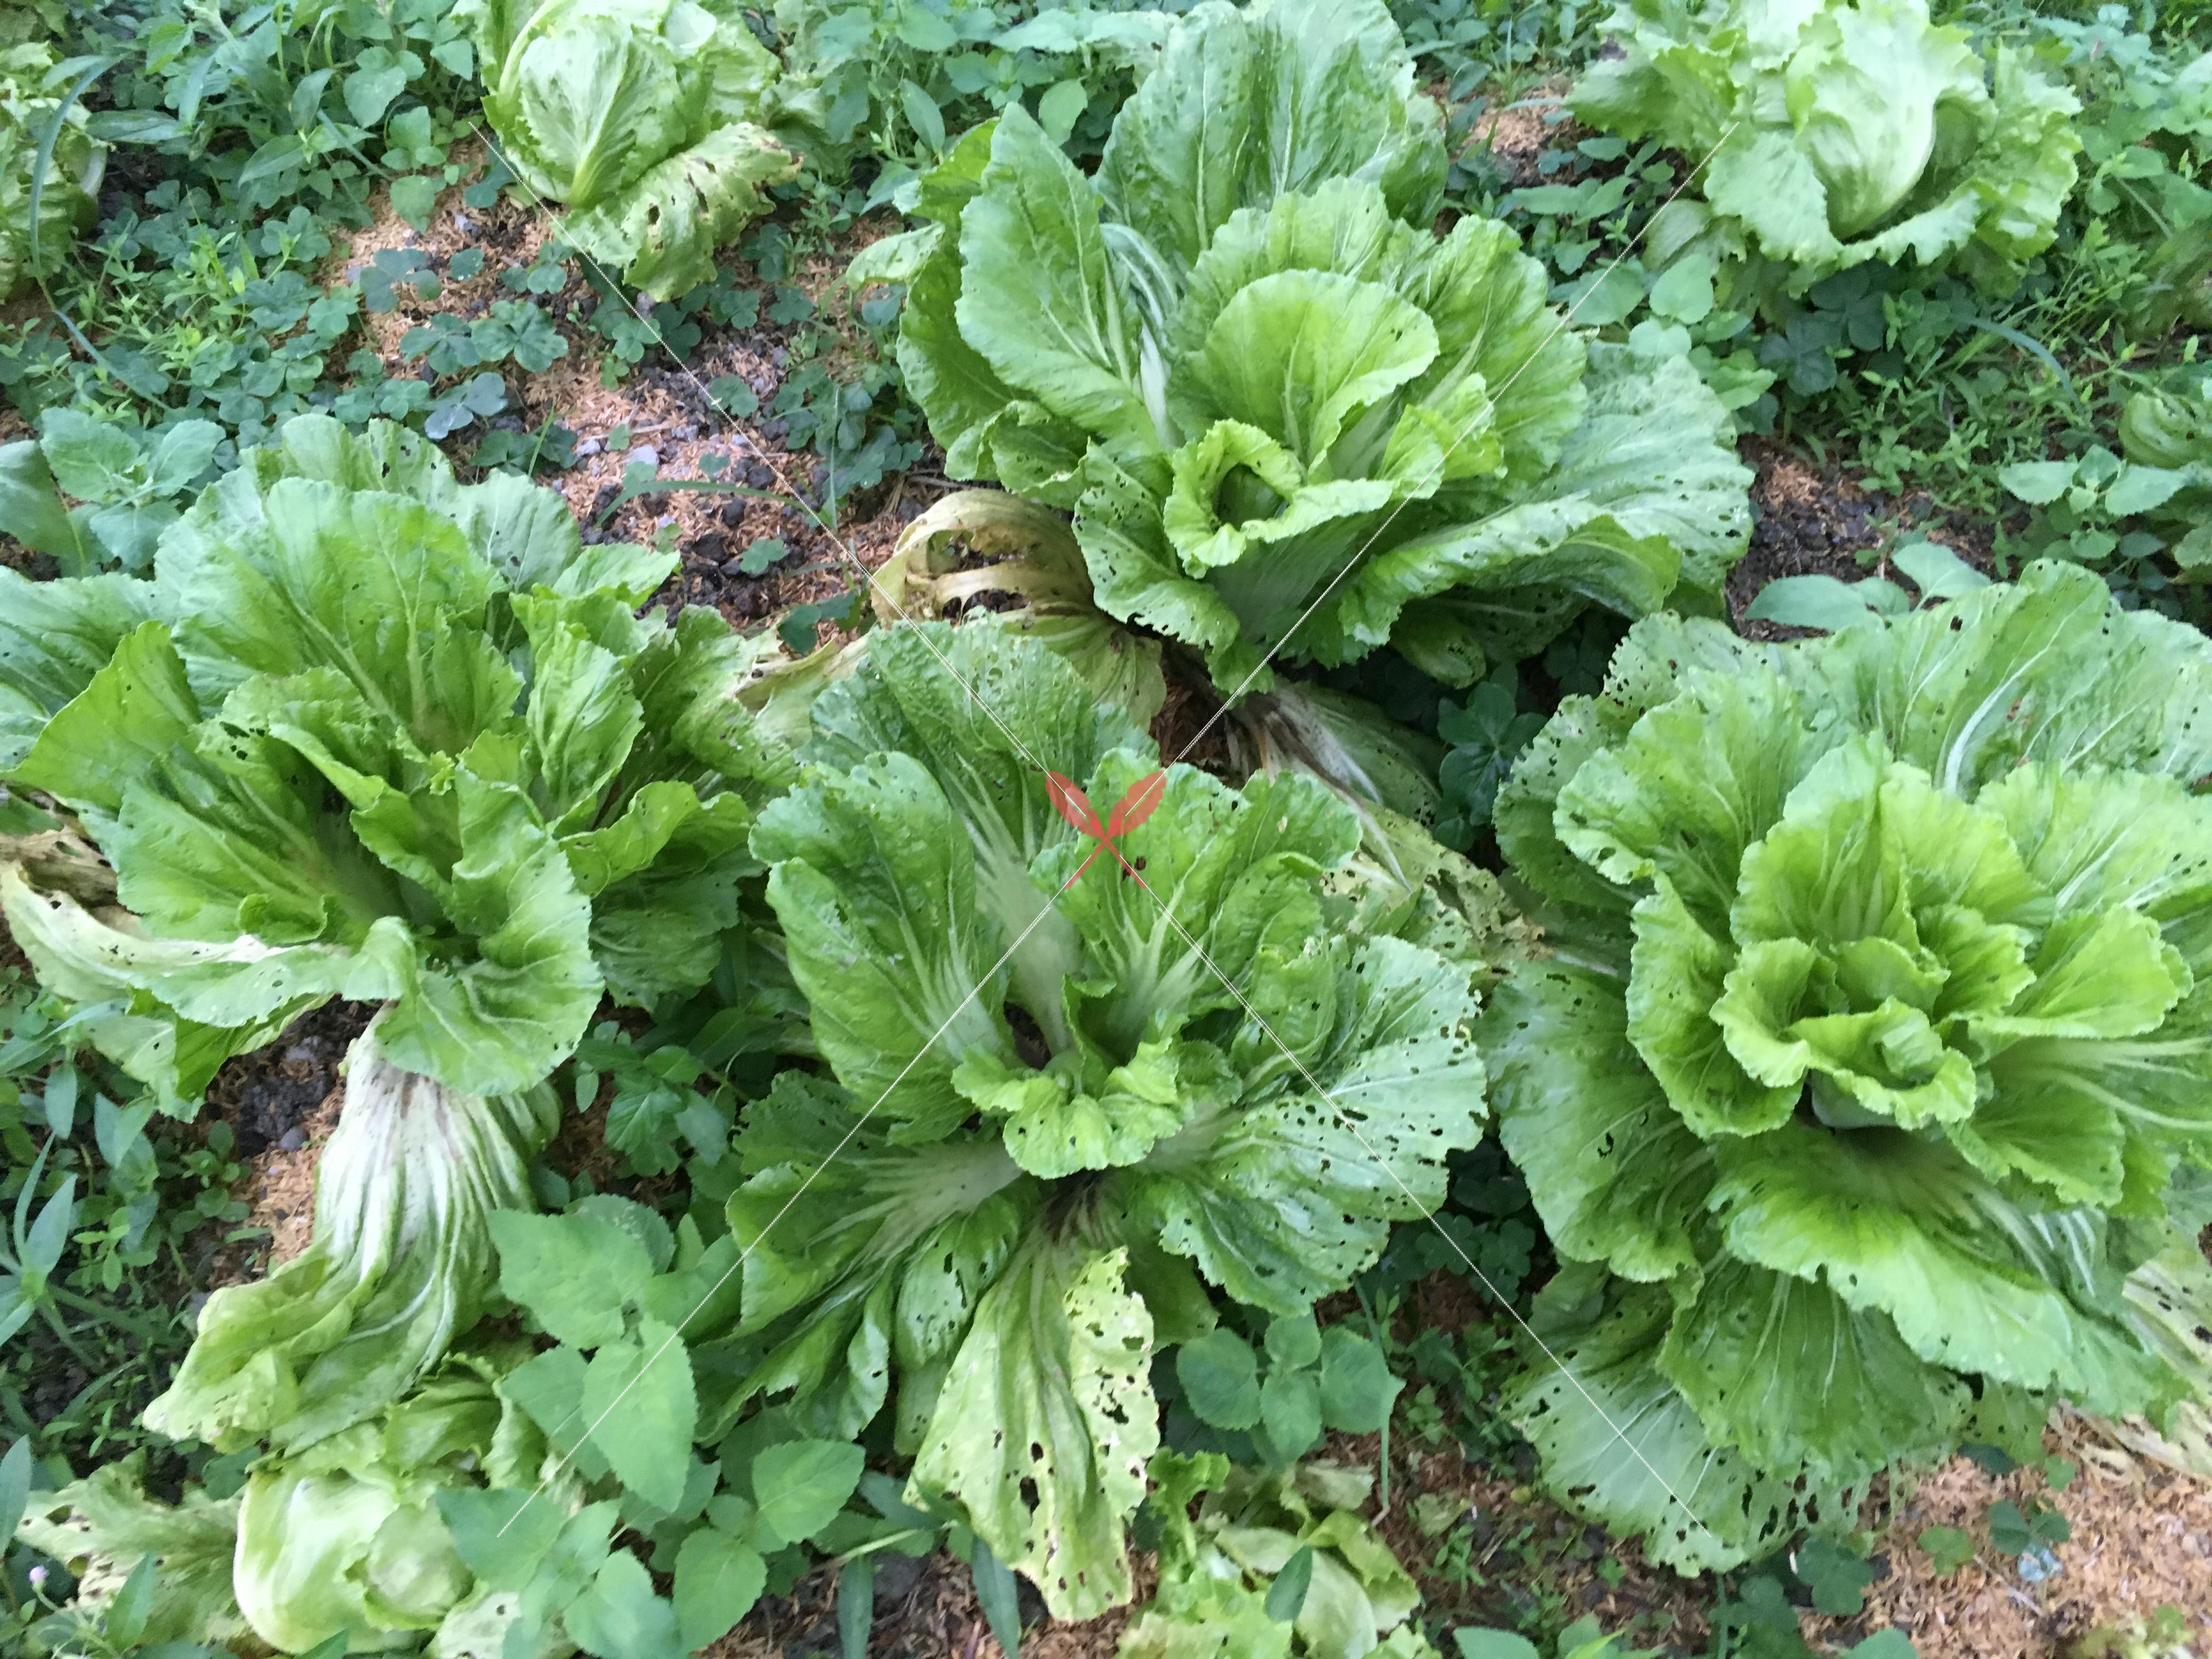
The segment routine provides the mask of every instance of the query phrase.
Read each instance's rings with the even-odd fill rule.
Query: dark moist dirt
[[[1826,574],[1848,583],[1881,574],[1917,594],[1911,581],[1890,567],[1880,552],[1903,533],[1944,544],[1977,569],[1990,568],[1990,539],[1987,528],[1931,518],[1923,496],[1900,501],[1863,490],[1833,465],[1822,467],[1763,438],[1746,437],[1740,444],[1741,457],[1756,472],[1752,491],[1755,520],[1747,553],[1731,572],[1725,588],[1731,618],[1741,635],[1758,641],[1804,638],[1813,631],[1744,617],[1745,610],[1765,585],[1786,575]]]
[[[918,1559],[878,1553],[872,1600],[873,1620],[866,1650],[872,1659],[1002,1659],[1003,1653],[975,1598],[968,1565],[945,1553]],[[787,1596],[767,1596],[736,1631],[704,1650],[706,1659],[828,1659],[842,1651],[836,1620],[836,1575],[823,1571],[801,1581]],[[1042,1603],[1028,1580],[1018,1577],[1022,1659],[1111,1659],[1130,1615],[1127,1608],[1077,1625],[1044,1620]],[[1140,1554],[1136,1560],[1139,1600],[1148,1599],[1154,1589],[1151,1557]]]
[[[239,1155],[250,1160],[271,1149],[296,1152],[304,1142],[304,1123],[337,1086],[340,1066],[349,1046],[368,1024],[375,1010],[365,1005],[334,1002],[300,1017],[273,1043],[228,1060],[212,1082],[206,1096],[215,1118],[231,1126]]]
[[[260,1277],[305,1249],[312,1235],[316,1170],[322,1144],[335,1127],[344,1098],[340,1069],[348,1050],[376,1012],[367,1005],[333,1002],[299,1018],[272,1043],[227,1061],[208,1089],[206,1106],[193,1129],[199,1135],[218,1121],[231,1128],[235,1155],[247,1167],[234,1194],[247,1206],[246,1226],[258,1234],[235,1242],[214,1240],[198,1276],[203,1291]]]
[[[1165,764],[1183,762],[1218,775],[1228,776],[1232,766],[1225,720],[1216,718],[1223,706],[1203,670],[1170,647],[1163,661],[1167,698],[1148,729]]]

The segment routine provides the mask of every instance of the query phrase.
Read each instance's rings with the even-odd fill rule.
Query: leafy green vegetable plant
[[[76,1579],[70,1607],[38,1622],[34,1636],[55,1651],[68,1651],[73,1637],[89,1652],[101,1650],[86,1637],[88,1627],[114,1642],[110,1652],[167,1642],[233,1644],[250,1634],[229,1591],[230,1569],[236,1540],[238,1502],[234,1492],[219,1499],[202,1490],[191,1490],[173,1507],[143,1493],[143,1454],[133,1454],[54,1489],[16,1492],[15,1539],[60,1565]]]
[[[1161,771],[1151,742],[1047,647],[988,623],[879,629],[857,666],[812,703],[812,780],[766,810],[752,841],[831,1082],[787,1072],[742,1121],[737,1147],[750,1177],[728,1207],[744,1254],[739,1382],[721,1412],[782,1394],[813,1433],[849,1437],[892,1399],[894,1443],[915,1457],[910,1491],[951,1504],[999,1559],[1032,1577],[1060,1614],[1085,1617],[1129,1595],[1124,1531],[1159,1432],[1146,1370],[1154,1344],[1200,1336],[1215,1318],[1200,1277],[1267,1314],[1300,1316],[1379,1254],[1389,1224],[1441,1199],[1447,1152],[1473,1144],[1482,1117],[1481,1066],[1465,1036],[1476,963],[1357,927],[1358,906],[1323,886],[1360,844],[1352,812],[1309,779],[1259,776],[1237,791],[1187,766]],[[1055,805],[1077,787],[1116,808],[1112,856],[1078,833]],[[1133,828],[1122,814],[1141,783],[1157,805]]]
[[[569,206],[561,233],[569,246],[612,268],[656,300],[666,301],[714,276],[713,253],[767,208],[766,189],[796,176],[796,160],[753,120],[778,67],[735,8],[720,11],[685,0],[466,0],[455,12],[471,27],[486,88],[484,112],[500,139],[502,158],[536,195]]]
[[[160,532],[179,516],[178,500],[191,492],[212,470],[224,436],[221,428],[211,422],[186,418],[154,432],[94,417],[74,408],[56,405],[40,413],[40,437],[0,446],[0,532],[56,560],[64,576],[83,576],[118,566],[134,574],[148,571]]]
[[[1587,124],[1632,138],[1656,134],[1692,163],[1704,159],[1700,198],[1684,197],[1650,228],[1650,258],[1662,266],[1694,246],[1720,258],[1756,256],[1774,266],[1773,289],[1798,295],[1820,278],[1865,260],[1958,266],[1983,286],[2008,291],[2025,261],[2048,246],[2075,173],[2077,100],[2033,67],[2027,52],[2000,45],[1984,60],[1960,27],[1930,23],[1926,0],[1836,0],[1795,8],[1758,0],[1720,0],[1692,9],[1649,0],[1626,0],[1605,27],[1627,48],[1621,58],[1597,62],[1577,86],[1570,106]]]
[[[89,135],[88,113],[77,98],[83,79],[82,62],[58,63],[52,46],[43,40],[9,38],[0,46],[0,301],[11,298],[25,281],[51,276],[66,258],[77,235],[91,224],[108,149]]]
[[[1207,5],[1177,26],[1157,68],[1119,113],[1096,177],[1085,179],[1021,110],[971,131],[923,182],[915,210],[928,222],[854,273],[909,278],[898,361],[957,477],[986,477],[1052,506],[1071,508],[1101,607],[1201,650],[1218,684],[1237,687],[1276,649],[1332,665],[1363,657],[1387,641],[1438,679],[1462,685],[1480,676],[1487,655],[1528,655],[1593,600],[1638,616],[1675,594],[1709,609],[1746,531],[1745,475],[1729,448],[1726,416],[1686,361],[1583,340],[1546,304],[1543,275],[1500,224],[1468,216],[1440,241],[1429,233],[1447,168],[1439,118],[1379,0],[1348,6],[1285,0],[1240,12]]]
[[[2212,653],[2193,629],[2118,607],[2090,573],[2051,562],[1925,611],[1863,620],[1825,640],[1753,647],[1706,623],[1647,618],[1617,653],[1603,697],[1566,699],[1499,797],[1498,836],[1516,873],[1541,897],[1559,955],[1512,975],[1485,1020],[1504,1140],[1566,1267],[1539,1299],[1540,1325],[1564,1366],[1534,1364],[1513,1401],[1562,1499],[1685,1565],[1740,1562],[1801,1527],[1849,1527],[1859,1483],[1897,1459],[1993,1437],[1966,1424],[2009,1414],[2029,1433],[2055,1394],[2094,1411],[2163,1413],[2186,1387],[2122,1285],[2167,1244],[2170,1176],[2206,1161],[2205,1077],[2212,1045],[2204,953],[2212,902],[2212,815],[2190,786],[2212,767]]]
[[[711,611],[639,619],[631,609],[660,584],[674,557],[619,543],[584,549],[562,498],[509,474],[462,486],[432,445],[381,424],[357,440],[328,417],[301,417],[212,489],[163,538],[151,581],[112,576],[36,584],[0,570],[0,766],[70,806],[116,867],[115,894],[139,931],[120,928],[64,892],[39,889],[21,865],[0,866],[8,923],[47,982],[78,1000],[115,1008],[94,1043],[173,1103],[191,1100],[216,1066],[329,997],[391,1002],[379,1044],[393,1063],[471,1094],[504,1094],[534,1085],[573,1049],[603,992],[641,1005],[703,982],[736,916],[752,808],[737,784],[781,774],[725,690],[742,677],[749,648]]]
[[[1544,724],[1540,713],[1520,711],[1518,678],[1509,663],[1470,690],[1462,704],[1444,704],[1437,724],[1438,737],[1451,746],[1439,766],[1438,781],[1445,808],[1437,822],[1436,836],[1446,845],[1465,848],[1490,819],[1498,793],[1523,750]]]
[[[284,1653],[320,1652],[325,1643],[390,1645],[437,1630],[444,1640],[497,1643],[520,1613],[514,1600],[475,1582],[441,1517],[453,1493],[487,1480],[520,1480],[543,1454],[544,1443],[525,1416],[501,1397],[495,1384],[520,1356],[513,1342],[453,1357],[404,1400],[295,1455],[263,1458],[228,1496],[191,1486],[173,1506],[145,1495],[135,1458],[33,1498],[19,1535],[77,1575],[75,1617],[103,1617],[111,1637],[127,1602],[143,1639],[234,1646],[255,1642]]]

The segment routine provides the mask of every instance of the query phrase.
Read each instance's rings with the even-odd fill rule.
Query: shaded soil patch
[[[1742,443],[1743,459],[1757,472],[1753,489],[1754,521],[1747,551],[1730,573],[1726,589],[1731,618],[1745,636],[1765,641],[1802,637],[1808,631],[1743,617],[1743,611],[1768,583],[1788,575],[1825,574],[1853,582],[1869,573],[1857,556],[1879,546],[1887,515],[1881,502],[1831,469],[1818,470],[1804,459],[1754,438]]]
[[[1001,1659],[1002,1651],[975,1597],[967,1564],[943,1553],[917,1559],[886,1553],[878,1555],[868,1654],[888,1659]],[[803,1579],[788,1595],[767,1597],[735,1632],[704,1650],[707,1659],[827,1659],[842,1652],[837,1623],[836,1574],[824,1571]],[[1019,1644],[1023,1659],[1110,1659],[1129,1617],[1127,1608],[1082,1624],[1045,1620],[1042,1601],[1025,1579],[1016,1580],[1024,1628]],[[1153,1580],[1149,1556],[1136,1560],[1140,1595],[1149,1597]]]
[[[1761,438],[1746,437],[1740,446],[1742,459],[1757,474],[1751,492],[1756,517],[1747,552],[1729,574],[1726,592],[1730,617],[1740,633],[1753,640],[1777,641],[1806,636],[1809,630],[1744,617],[1745,610],[1768,583],[1786,576],[1823,574],[1850,583],[1871,575],[1883,576],[1915,592],[1911,581],[1889,565],[1881,551],[1900,538],[1942,542],[1978,570],[1990,571],[1992,538],[1989,526],[1926,518],[1926,499],[1916,496],[1903,502],[1863,489],[1832,464],[1824,467]]]
[[[214,1118],[231,1126],[239,1154],[251,1159],[270,1149],[295,1152],[305,1146],[307,1122],[337,1085],[339,1068],[349,1045],[366,1028],[375,1011],[367,1005],[333,1002],[300,1017],[271,1044],[231,1059],[217,1073],[206,1095]]]

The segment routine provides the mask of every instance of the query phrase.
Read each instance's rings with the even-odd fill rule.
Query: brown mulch
[[[1510,185],[1520,187],[1539,182],[1538,158],[1545,149],[1570,142],[1584,130],[1562,112],[1554,100],[1563,88],[1533,93],[1528,99],[1482,112],[1473,123],[1468,155],[1488,153]]]
[[[226,1061],[211,1083],[205,1096],[213,1117],[231,1126],[239,1155],[251,1159],[270,1148],[288,1152],[298,1151],[308,1121],[338,1085],[339,1069],[352,1042],[365,1030],[375,1010],[366,1005],[333,1002],[300,1016],[271,1043]]]
[[[249,1240],[222,1245],[211,1258],[202,1287],[210,1290],[259,1277],[305,1249],[312,1231],[317,1164],[322,1146],[335,1127],[344,1096],[339,1071],[348,1049],[375,1012],[362,1004],[331,1003],[301,1016],[272,1043],[228,1060],[210,1085],[198,1128],[219,1121],[231,1128],[235,1152],[246,1169],[234,1194],[249,1207],[246,1226],[266,1231],[266,1244]]]
[[[345,1098],[342,1083],[299,1121],[300,1143],[289,1150],[275,1146],[252,1162],[242,1194],[250,1206],[246,1225],[267,1231],[269,1237],[264,1273],[292,1259],[306,1248],[312,1236],[316,1188],[315,1176],[322,1147],[335,1128]]]
[[[2179,1610],[2195,1642],[2212,1641],[2212,1483],[2118,1451],[2075,1420],[2061,1419],[2045,1432],[2046,1450],[2076,1463],[2079,1472],[2063,1491],[2051,1491],[2040,1469],[2022,1468],[1998,1477],[1969,1459],[1954,1458],[1903,1492],[1876,1553],[1888,1561],[1888,1574],[1868,1590],[1865,1613],[1852,1620],[1808,1618],[1808,1638],[1844,1644],[1887,1626],[1906,1631],[1922,1659],[2041,1659],[2100,1626],[2149,1620],[2163,1607]],[[1993,1552],[1984,1517],[1991,1504],[2008,1500],[2023,1508],[2039,1499],[2066,1516],[2071,1536],[2052,1547],[2058,1571],[2038,1583],[2022,1578],[2018,1560]],[[1949,1576],[1939,1577],[1917,1538],[1936,1525],[1966,1530],[1978,1545],[1977,1557]]]
[[[1840,1654],[1875,1632],[1894,1626],[1909,1634],[1921,1659],[2053,1659],[2093,1629],[2151,1621],[2163,1607],[2179,1610],[2194,1640],[2212,1640],[2212,1483],[2130,1458],[2073,1419],[2055,1423],[2045,1445],[2080,1467],[2064,1492],[2051,1492],[2040,1470],[2021,1469],[2000,1478],[1961,1456],[1877,1493],[1867,1512],[1878,1577],[1860,1614],[1845,1619],[1803,1613],[1800,1626],[1814,1652]],[[1372,1520],[1422,1583],[1424,1619],[1449,1631],[1468,1626],[1553,1628],[1588,1615],[1633,1644],[1679,1656],[1705,1651],[1717,1587],[1711,1577],[1687,1580],[1646,1561],[1640,1549],[1563,1512],[1512,1471],[1472,1462],[1449,1443],[1431,1448],[1401,1440],[1393,1445],[1391,1507]],[[995,1652],[960,1564],[939,1557],[920,1568],[885,1566],[878,1582],[872,1653],[988,1657]],[[715,1659],[758,1659],[835,1651],[834,1587],[825,1576],[769,1602],[714,1653]],[[1985,1516],[1991,1503],[2042,1499],[2067,1516],[2072,1535],[2054,1549],[2059,1571],[2038,1584],[2022,1579],[2015,1561],[1990,1551]],[[1060,1659],[1106,1659],[1127,1623],[1127,1610],[1079,1625],[1036,1623],[1025,1631],[1022,1650]],[[1959,1527],[1977,1539],[1978,1557],[1949,1577],[1938,1578],[1917,1538],[1929,1526]],[[1372,1468],[1381,1449],[1376,1437],[1333,1436],[1324,1455]]]

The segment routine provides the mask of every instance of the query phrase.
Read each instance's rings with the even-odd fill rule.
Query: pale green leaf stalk
[[[498,1279],[490,1219],[499,1211],[533,1208],[526,1167],[552,1137],[559,1110],[550,1087],[496,1098],[466,1094],[392,1065],[380,1049],[379,1021],[349,1050],[340,1121],[317,1162],[314,1225],[308,1247],[263,1279],[215,1291],[202,1310],[196,1340],[167,1389],[146,1408],[146,1425],[176,1440],[197,1439],[228,1452],[264,1438],[282,1449],[308,1446],[371,1415],[405,1393],[475,1324]]]

